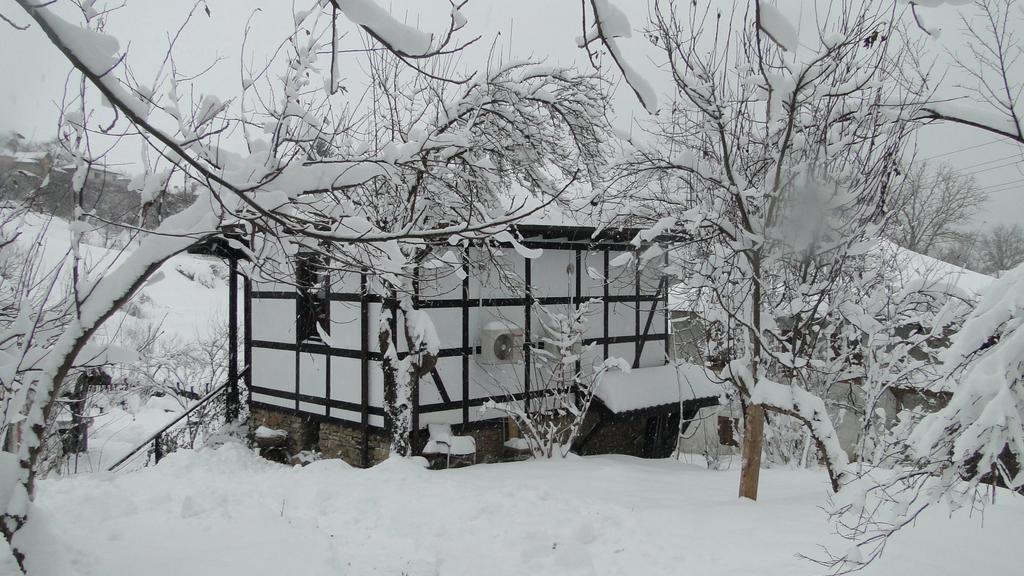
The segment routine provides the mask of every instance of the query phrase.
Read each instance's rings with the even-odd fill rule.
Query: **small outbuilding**
[[[473,438],[476,462],[500,459],[516,433],[503,412],[485,407],[488,401],[519,402],[526,410],[538,410],[546,393],[536,360],[546,344],[536,308],[572,310],[591,298],[600,301],[591,306],[583,342],[597,359],[620,357],[635,369],[630,373],[610,373],[598,390],[599,406],[583,431],[582,452],[617,451],[644,456],[664,456],[676,433],[681,407],[685,412],[718,392],[705,389],[680,397],[678,386],[667,387],[665,367],[671,360],[665,256],[658,244],[676,240],[634,228],[599,228],[560,219],[556,222],[538,218],[521,222],[509,236],[438,246],[414,273],[413,306],[429,316],[439,341],[436,366],[411,386],[412,451],[419,455],[428,444],[427,427]],[[252,427],[287,431],[289,452],[311,450],[361,466],[371,466],[389,456],[385,405],[386,387],[378,336],[381,318],[393,317],[399,303],[371,273],[325,272],[299,257],[293,279],[247,281],[244,299],[244,352]],[[601,440],[613,429],[629,441]],[[400,341],[398,355],[407,353]]]

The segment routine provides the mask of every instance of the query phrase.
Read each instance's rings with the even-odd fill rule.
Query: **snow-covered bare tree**
[[[900,246],[922,254],[937,255],[941,250],[964,240],[968,236],[964,228],[987,200],[987,194],[977,186],[972,176],[960,174],[951,165],[943,164],[933,167],[926,162],[912,163],[903,188],[898,195],[899,199],[887,235]]]
[[[1016,265],[984,291],[979,302],[951,337],[951,345],[941,353],[940,377],[946,380],[953,392],[948,404],[931,415],[901,419],[889,441],[890,459],[855,473],[850,484],[832,503],[839,532],[854,544],[848,550],[831,553],[824,563],[837,573],[857,571],[879,557],[894,534],[913,523],[931,505],[944,502],[952,509],[981,507],[987,498],[981,483],[990,484],[994,499],[996,485],[1020,491],[1024,483],[1020,462],[1024,454],[1024,355],[1024,301],[1024,265]],[[1021,45],[1015,35],[1024,16],[1015,0],[976,0],[972,16],[963,16],[969,49],[954,57],[972,81],[956,85],[968,89],[969,97],[926,104],[918,117],[973,127],[1024,145],[1017,98],[1024,69],[1020,68]]]
[[[978,257],[980,270],[986,273],[997,275],[1011,269],[1024,261],[1024,228],[1019,224],[997,224],[982,235],[978,241]]]
[[[700,253],[682,251],[676,255],[686,285],[703,293],[724,326],[731,357],[724,372],[745,404],[741,496],[756,498],[765,408],[794,418],[808,426],[829,470],[833,488],[839,490],[848,463],[822,399],[808,389],[824,364],[819,356],[830,348],[827,326],[837,290],[849,282],[848,265],[863,254],[878,233],[901,175],[898,163],[912,125],[889,108],[906,97],[898,80],[912,52],[896,39],[891,2],[848,2],[804,30],[814,32],[798,37],[796,28],[772,5],[761,1],[726,9],[671,2],[656,2],[648,34],[662,52],[675,87],[675,97],[649,129],[657,145],[638,140],[627,170],[638,180],[649,174],[670,175],[669,193],[643,191],[646,200],[669,210],[678,226],[694,236],[707,239]]]
[[[1024,141],[1024,129],[1019,99],[1024,78],[1021,74],[1021,57],[1024,53],[1019,34],[1022,20],[1021,7],[1016,0],[974,0],[970,10],[964,10],[960,19],[966,38],[963,49],[953,51],[950,55],[959,69],[969,80],[957,83],[960,93],[939,97],[932,96],[919,112],[920,118],[964,125],[1019,142]],[[951,0],[931,0],[928,4],[963,4],[966,2]]]
[[[68,261],[71,316],[58,333],[39,334],[46,319],[24,308],[3,325],[4,428],[19,424],[12,451],[0,454],[2,530],[24,570],[26,556],[16,537],[30,511],[42,429],[59,387],[85,344],[167,258],[220,231],[225,221],[248,232],[250,245],[232,241],[236,249],[249,251],[253,275],[289,275],[296,261],[317,257],[322,275],[369,270],[380,290],[395,302],[392,318],[402,324],[387,337],[397,367],[393,372],[397,415],[410,381],[431,362],[431,322],[413,299],[415,269],[439,245],[514,241],[507,228],[518,219],[557,200],[570,184],[588,176],[603,154],[605,88],[596,76],[532,62],[491,66],[464,74],[450,65],[451,57],[476,39],[457,39],[467,22],[456,4],[445,10],[446,26],[432,34],[398,21],[372,0],[311,0],[295,14],[293,30],[263,63],[245,62],[235,95],[204,94],[176,68],[173,42],[160,64],[142,73],[104,30],[116,11],[100,11],[92,1],[68,3],[82,24],[67,20],[61,5],[17,0],[33,24],[26,33],[44,33],[80,75],[79,110],[65,115],[65,126],[77,141],[112,132],[137,135],[144,141],[143,213],[174,178],[198,194],[191,207],[150,229],[140,230],[134,247],[98,274],[85,274],[71,251]],[[365,93],[354,91],[340,79],[344,59],[370,70]],[[528,206],[507,199],[505,192],[515,182],[535,196]],[[94,115],[83,101],[97,91],[114,112]],[[347,50],[341,42],[353,28],[363,33],[366,44]],[[71,226],[77,239],[91,215],[79,210]],[[93,159],[84,144],[75,160],[84,172]],[[182,6],[185,24],[202,6]],[[409,337],[409,349],[398,352],[399,331]]]

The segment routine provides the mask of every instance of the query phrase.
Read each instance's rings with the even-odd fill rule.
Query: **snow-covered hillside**
[[[487,574],[496,576],[659,575],[698,574],[704,576],[743,574],[798,576],[823,573],[823,567],[796,556],[820,554],[819,544],[837,544],[819,507],[829,486],[822,470],[766,470],[762,478],[762,496],[757,503],[736,499],[736,471],[713,471],[670,460],[644,460],[619,456],[585,457],[475,466],[445,471],[425,471],[412,460],[393,459],[368,470],[351,468],[339,460],[319,461],[301,469],[270,463],[237,443],[218,448],[176,452],[155,467],[131,474],[98,474],[43,481],[33,523],[32,575],[127,576],[324,575],[449,576]],[[865,576],[907,574],[947,575],[1016,573],[1016,556],[1005,552],[1016,541],[1024,515],[1024,502],[1004,497],[1004,505],[986,510],[984,519],[959,513],[948,519],[941,510],[930,510],[914,527],[900,534],[887,555],[864,571]]]

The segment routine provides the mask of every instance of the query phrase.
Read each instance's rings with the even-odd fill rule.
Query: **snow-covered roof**
[[[883,239],[872,248],[872,253],[880,258],[887,274],[897,289],[912,290],[941,291],[949,293],[960,293],[969,298],[976,298],[994,281],[993,277],[942,261],[935,258],[908,250]],[[700,290],[690,289],[684,284],[677,284],[669,290],[669,311],[697,311],[706,306],[707,302],[701,302]]]
[[[642,210],[626,203],[595,201],[595,191],[587,185],[575,185],[564,191],[553,202],[534,194],[519,184],[513,184],[509,196],[502,200],[503,210],[520,214],[528,213],[516,222],[516,226],[525,236],[543,232],[547,229],[564,231],[572,239],[581,239],[590,236],[628,241],[632,240],[641,230],[636,222],[644,222],[643,228],[647,228],[647,224],[658,219],[656,214],[646,214],[646,218],[637,218]],[[650,238],[644,236],[643,241],[648,242],[654,237],[664,238],[670,226],[664,220],[655,224]],[[674,219],[664,219],[674,223]]]
[[[973,298],[977,297],[994,281],[993,277],[942,261],[935,258],[900,247],[886,240],[881,240],[875,250],[884,258],[888,256],[895,262],[898,276],[905,288],[916,283],[928,288],[946,287],[961,291]]]
[[[682,401],[718,397],[722,391],[720,385],[711,379],[711,375],[705,368],[691,364],[681,363],[647,368],[636,368],[628,372],[614,371],[605,373],[595,394],[612,412],[619,413],[679,403]]]

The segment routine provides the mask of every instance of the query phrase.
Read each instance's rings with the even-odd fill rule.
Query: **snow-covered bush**
[[[531,390],[541,397],[531,399],[532,405],[512,398],[523,390],[504,389],[505,398],[490,399],[481,410],[497,410],[505,413],[515,424],[531,454],[536,458],[564,457],[568,455],[581,430],[595,394],[605,373],[611,369],[630,370],[629,363],[619,358],[598,359],[594,353],[595,342],[584,346],[583,340],[592,306],[600,305],[600,300],[590,299],[576,306],[570,306],[563,312],[536,303],[533,308],[539,320],[542,333],[540,345],[531,350],[531,358],[535,360]]]

